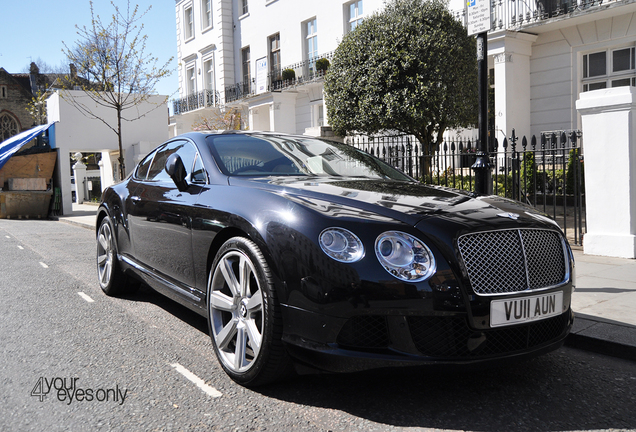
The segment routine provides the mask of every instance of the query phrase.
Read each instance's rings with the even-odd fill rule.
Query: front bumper
[[[358,315],[348,319],[334,318],[295,308],[284,307],[285,333],[284,339],[292,356],[301,362],[320,369],[333,372],[351,372],[386,367],[438,364],[471,364],[495,362],[507,359],[529,358],[558,349],[564,342],[572,327],[574,316],[571,308],[562,314],[546,319],[518,325],[480,330],[470,327],[467,315],[460,314],[434,316]],[[312,333],[318,337],[310,339],[299,335]]]

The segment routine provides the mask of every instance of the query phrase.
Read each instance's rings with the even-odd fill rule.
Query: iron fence
[[[571,241],[578,245],[582,243],[582,238],[585,231],[585,204],[584,169],[580,131],[549,131],[541,133],[539,137],[534,136],[529,140],[525,137],[519,139],[513,130],[512,137],[504,139],[501,145],[495,140],[489,147],[489,156],[492,168],[493,193],[531,205],[556,220]],[[424,183],[472,191],[476,190],[473,166],[476,156],[476,144],[470,140],[444,141],[438,145],[421,145],[414,137],[405,135],[369,136],[348,137],[346,143],[374,155]]]
[[[333,57],[334,52],[332,51],[309,59],[274,70],[270,70],[267,74],[266,83],[266,91],[275,92],[316,81],[325,77],[326,69],[318,69],[316,64],[319,59],[326,59],[330,61]],[[225,103],[233,102],[247,97],[256,94],[256,78],[252,78],[248,81],[234,84],[225,87]],[[288,75],[283,72],[293,69],[294,73]]]
[[[491,0],[491,31],[506,29],[517,29],[529,25],[533,25],[544,20],[580,15],[586,11],[592,9],[598,9],[613,3],[619,3],[620,0],[537,0],[533,1],[519,0]],[[451,11],[455,18],[467,26],[466,8],[459,10]]]
[[[180,114],[202,108],[213,106],[218,106],[220,103],[220,95],[218,91],[204,90],[173,101],[173,110],[174,114]]]

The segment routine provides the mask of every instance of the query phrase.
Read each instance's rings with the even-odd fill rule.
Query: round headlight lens
[[[390,231],[382,234],[376,239],[375,248],[377,258],[385,269],[395,277],[403,281],[418,282],[426,279],[432,275],[435,271],[436,267],[434,256],[428,247],[422,242],[416,238],[406,233],[395,231]]]
[[[364,248],[362,243],[356,235],[346,229],[340,228],[327,228],[321,232],[319,239],[319,243],[323,251],[329,256],[339,262],[351,263],[360,260],[364,255]]]

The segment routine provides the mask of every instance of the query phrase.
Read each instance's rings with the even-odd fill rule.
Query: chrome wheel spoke
[[[108,255],[107,253],[103,253],[105,254],[98,255],[98,264],[100,265],[104,265],[104,264],[108,259]]]
[[[232,268],[232,263],[229,258],[225,258],[221,260],[219,268],[229,288],[234,296],[240,296],[240,292],[241,288],[236,278]]]
[[[259,290],[251,296],[247,303],[247,309],[250,314],[253,314],[257,312],[261,312],[262,310],[262,295],[260,290]]]
[[[232,298],[218,291],[213,291],[210,296],[210,303],[212,307],[217,310],[231,312],[236,308]]]
[[[106,237],[107,233],[105,233],[106,229],[105,230],[103,226],[99,238],[99,243],[103,250],[103,251],[107,252],[109,249],[109,241]]]
[[[217,334],[215,338],[217,343],[220,350],[226,350],[232,341],[236,334],[237,326],[239,321],[233,319],[225,325],[221,331]]]
[[[110,279],[109,277],[111,268],[111,261],[107,261],[101,273],[101,281],[104,285],[108,283]]]
[[[251,271],[251,267],[245,257],[241,256],[239,264],[239,273],[240,281],[239,279],[240,287],[240,296],[245,297],[249,291],[249,287]]]
[[[239,370],[246,365],[247,334],[245,327],[242,326],[237,329],[236,347],[234,355],[234,364],[235,370]]]
[[[262,340],[262,336],[259,330],[255,321],[253,320],[247,320],[246,323],[246,330],[249,341],[249,344],[254,353],[254,357],[255,359],[260,351]]]

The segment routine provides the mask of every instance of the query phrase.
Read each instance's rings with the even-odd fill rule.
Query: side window
[[[149,170],[147,180],[152,181],[172,182],[172,180],[167,173],[165,169],[166,162],[169,156],[177,151],[179,147],[183,145],[184,141],[175,141],[167,144],[164,148],[157,151]]]
[[[147,159],[153,160],[148,171],[147,180],[166,182],[172,182],[172,181],[165,169],[166,162],[170,155],[174,153],[178,153],[182,160],[187,173],[186,180],[189,182],[206,182],[206,177],[204,169],[195,147],[192,143],[184,140],[178,140],[169,143],[165,146],[157,151],[154,159],[149,155]],[[141,168],[141,164],[137,171],[139,172]],[[146,159],[142,163],[146,163]]]
[[[191,181],[194,183],[206,183],[206,175],[200,155],[197,152],[194,165],[191,176]]]
[[[152,152],[143,159],[139,164],[135,172],[134,177],[135,179],[144,180],[146,179],[149,169],[151,163],[155,155],[160,149]]]

